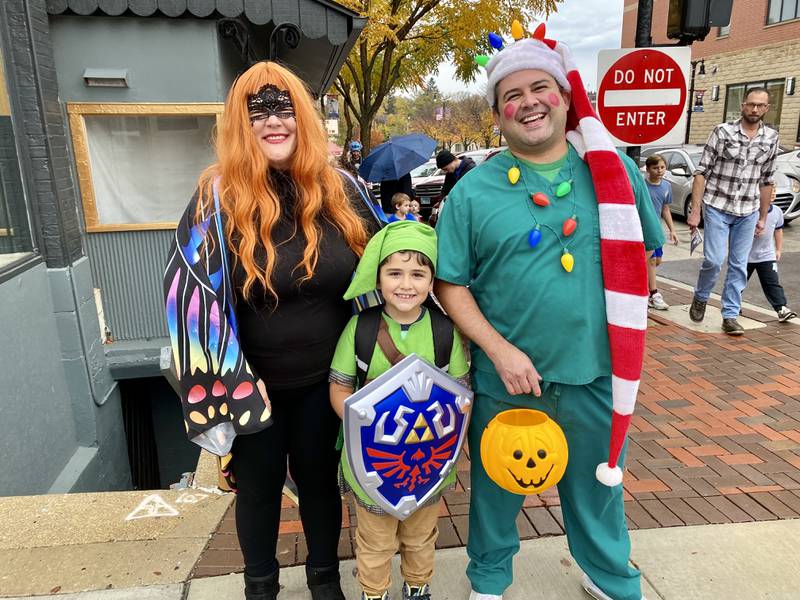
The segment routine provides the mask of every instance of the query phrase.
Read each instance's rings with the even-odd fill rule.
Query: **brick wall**
[[[704,41],[692,44],[692,57],[696,59],[718,54],[745,50],[770,44],[800,40],[800,19],[770,25],[766,25],[769,0],[736,0],[733,5],[730,32],[727,36],[717,37],[717,29],[713,29]],[[653,0],[653,8],[652,35],[654,44],[676,43],[666,37],[667,19],[669,0]],[[633,47],[635,42],[635,34],[638,0],[625,0],[622,37],[622,47]]]
[[[782,79],[791,76],[800,77],[800,20],[765,26],[769,0],[734,1],[730,35],[717,38],[717,30],[713,29],[705,40],[691,45],[693,60],[705,59],[706,78],[696,77],[695,90],[706,89],[703,113],[693,113],[690,136],[690,143],[704,143],[713,126],[723,121],[727,85],[763,80]],[[794,146],[798,135],[798,120],[800,116],[800,88],[793,96],[784,95],[779,127],[782,145]],[[665,36],[669,0],[654,0],[652,35],[654,44],[675,43]],[[634,47],[638,0],[625,0],[623,18],[622,47]],[[710,100],[712,85],[720,85],[720,98],[717,103]],[[712,73],[715,65],[717,73]]]
[[[0,35],[4,42],[8,84],[12,111],[15,116],[15,130],[21,149],[21,161],[30,205],[37,231],[35,238],[49,267],[54,268],[68,266],[84,254],[70,158],[68,151],[64,120],[58,98],[58,91],[45,0],[4,0],[0,5]]]

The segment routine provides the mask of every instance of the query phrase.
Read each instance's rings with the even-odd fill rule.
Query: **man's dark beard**
[[[753,116],[743,113],[742,116],[747,122],[751,124],[755,124],[761,121],[762,120],[764,115]]]

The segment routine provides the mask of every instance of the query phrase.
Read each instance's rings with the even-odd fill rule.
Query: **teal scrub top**
[[[469,171],[451,191],[437,225],[439,259],[436,278],[450,283],[469,287],[484,316],[502,336],[529,356],[544,381],[572,385],[582,385],[611,374],[611,367],[600,253],[600,233],[598,207],[589,169],[570,144],[568,154],[555,178],[543,177],[553,165],[534,165],[517,159],[505,152]],[[619,153],[631,181],[642,226],[645,249],[652,250],[664,244],[664,235],[642,177],[629,157]],[[493,363],[480,348],[472,344],[472,368],[495,375]],[[569,273],[560,265],[564,246],[574,256],[574,267]],[[545,192],[552,202],[546,207],[535,206],[529,194]],[[578,226],[571,236],[563,236],[562,222],[574,215]],[[556,199],[555,190],[560,182],[572,180],[572,191],[566,196]],[[527,237],[538,221],[542,238],[535,248],[530,247]],[[516,164],[523,174],[515,186],[511,184],[506,174]]]

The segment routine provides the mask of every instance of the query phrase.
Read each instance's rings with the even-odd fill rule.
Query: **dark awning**
[[[279,47],[277,57],[295,68],[317,95],[325,93],[332,84],[349,52],[368,21],[356,13],[329,0],[47,0],[47,12],[52,15],[168,17],[189,17],[217,19],[238,19],[245,22],[255,36],[263,40],[263,33],[272,31],[277,26],[296,27],[302,35],[299,46],[293,49],[287,46]],[[268,58],[269,50],[257,42],[250,47],[259,49],[257,59]]]

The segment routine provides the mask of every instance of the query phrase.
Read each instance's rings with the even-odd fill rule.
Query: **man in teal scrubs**
[[[515,521],[525,497],[505,491],[488,478],[480,458],[480,438],[488,422],[501,411],[521,407],[542,410],[562,426],[569,445],[569,463],[558,487],[570,551],[585,574],[583,585],[588,593],[601,600],[641,600],[640,573],[629,564],[630,544],[625,520],[622,485],[607,487],[594,478],[596,465],[608,454],[612,415],[612,369],[600,237],[615,227],[599,219],[597,180],[566,135],[568,110],[574,93],[586,93],[568,84],[561,55],[523,40],[502,64],[503,52],[490,61],[487,98],[510,149],[467,173],[452,190],[437,226],[440,253],[435,292],[453,320],[472,342],[472,371],[475,400],[470,426],[471,490],[467,573],[472,585],[471,600],[499,600],[513,580],[512,559],[520,545]],[[635,207],[647,256],[665,240],[643,180],[632,161],[620,153],[623,166],[618,175],[629,180],[635,199]],[[575,144],[582,153],[594,140],[577,138]],[[616,265],[624,276],[626,265]]]

